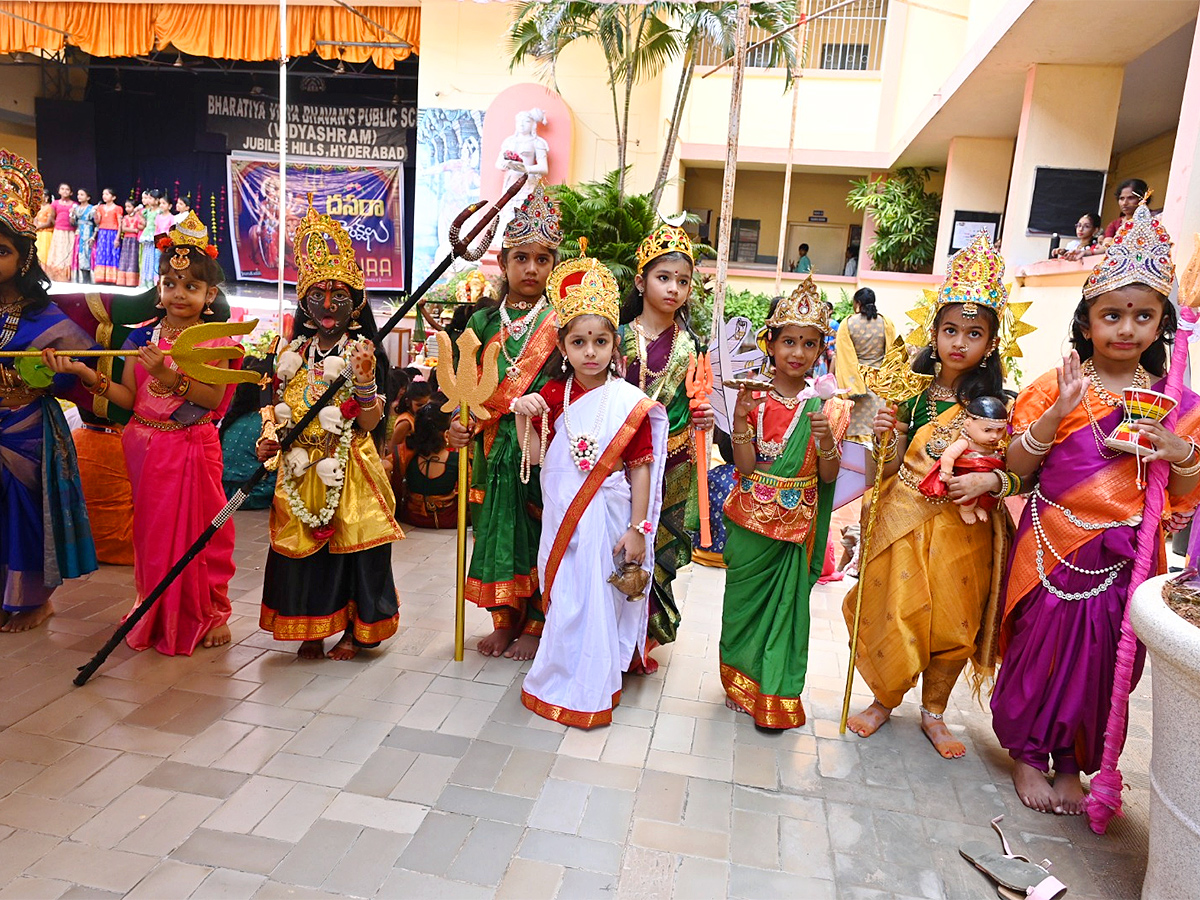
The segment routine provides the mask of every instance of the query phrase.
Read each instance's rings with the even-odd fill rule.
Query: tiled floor
[[[723,572],[697,567],[681,579],[685,623],[678,643],[655,653],[664,665],[654,677],[629,678],[613,726],[586,733],[533,717],[518,701],[523,666],[469,652],[463,664],[453,663],[453,533],[413,532],[392,556],[402,594],[402,632],[381,651],[346,662],[296,660],[294,649],[256,631],[265,544],[265,513],[237,515],[239,572],[234,581],[234,644],[185,659],[120,649],[84,689],[71,687],[73,672],[100,647],[132,598],[130,569],[107,568],[55,595],[59,613],[46,628],[24,635],[0,635],[0,727],[0,898],[128,897],[143,898],[372,896],[427,898],[763,898],[995,897],[991,887],[956,852],[960,842],[993,839],[987,821],[1003,812],[1011,841],[1036,861],[1048,856],[1076,899],[1138,896],[1146,853],[1149,678],[1137,692],[1124,766],[1126,815],[1098,838],[1079,820],[1037,815],[1018,804],[986,716],[961,686],[947,720],[970,748],[964,761],[942,761],[918,730],[915,700],[869,741],[836,733],[847,653],[838,585],[815,594],[806,727],[778,736],[763,735],[723,706],[716,661]],[[468,646],[489,627],[486,615],[470,610]]]

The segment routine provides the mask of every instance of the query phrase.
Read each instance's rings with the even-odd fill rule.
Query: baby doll
[[[986,472],[1005,467],[1003,443],[1007,433],[1007,411],[1003,401],[997,397],[982,396],[974,399],[967,406],[960,437],[949,445],[940,458],[940,466],[933,469],[920,485],[922,493],[932,498],[944,497],[947,493],[946,483],[952,476],[975,472]],[[988,511],[996,505],[998,499],[986,494],[976,500],[959,506],[959,513],[965,523],[988,522]]]

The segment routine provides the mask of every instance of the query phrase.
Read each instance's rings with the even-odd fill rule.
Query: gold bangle
[[[1181,463],[1171,463],[1170,467],[1172,474],[1185,478],[1193,477],[1200,473],[1200,449],[1194,440],[1188,439],[1191,449],[1187,457]],[[1190,465],[1185,465],[1188,460],[1195,458],[1195,462]]]
[[[736,431],[732,432],[730,436],[733,444],[743,445],[752,443],[754,438],[754,434],[753,430],[747,430],[742,432]]]
[[[85,389],[95,396],[101,396],[106,393],[110,385],[110,379],[102,373],[97,372],[97,383],[89,388],[85,384]]]
[[[835,460],[840,459],[841,453],[839,444],[835,443],[831,449],[827,450],[823,449],[819,444],[815,444],[818,457],[824,460]]]

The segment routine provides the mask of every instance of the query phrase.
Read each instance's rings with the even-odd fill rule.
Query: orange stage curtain
[[[263,5],[95,3],[59,2],[0,2],[0,9],[71,33],[69,42],[90,55],[105,57],[143,55],[152,50],[156,38],[159,47],[170,45],[190,55],[250,61],[278,59],[278,6]],[[390,42],[392,38],[342,7],[305,6],[288,8],[289,55],[295,57],[317,51],[322,58],[331,60],[340,57],[336,46],[317,47],[317,41]],[[420,10],[416,7],[365,7],[362,12],[412,45],[412,49],[346,47],[340,56],[348,62],[360,63],[369,59],[384,70],[419,50]],[[59,33],[0,14],[0,53],[50,51],[61,50],[65,39]]]

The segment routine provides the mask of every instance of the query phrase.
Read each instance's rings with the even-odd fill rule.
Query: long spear
[[[1090,827],[1096,834],[1104,834],[1110,820],[1121,812],[1122,779],[1118,766],[1125,741],[1129,698],[1131,691],[1137,641],[1130,617],[1133,595],[1149,575],[1150,565],[1160,544],[1158,533],[1169,474],[1169,464],[1164,460],[1156,460],[1150,464],[1141,523],[1137,533],[1135,558],[1120,632],[1110,709],[1106,725],[1100,772],[1092,779],[1086,809]],[[1196,236],[1196,247],[1180,280],[1181,317],[1189,324],[1186,331],[1182,327],[1175,341],[1164,392],[1177,402],[1164,422],[1167,431],[1172,430],[1177,416],[1192,330],[1196,327],[1198,313],[1194,307],[1200,299],[1200,236]]]
[[[242,484],[221,510],[158,584],[129,615],[95,656],[80,669],[73,682],[77,687],[85,684],[129,632],[211,539],[219,528],[240,508],[253,488],[268,473],[265,465],[260,465],[253,474]],[[451,250],[434,268],[417,290],[406,299],[379,330],[380,339],[395,329],[406,314],[458,257],[478,258],[485,250],[500,211],[524,185],[528,175],[522,175],[496,203],[492,204],[464,240],[458,238],[458,229],[485,204],[481,201],[471,204],[456,217],[451,232]],[[350,373],[348,368],[331,382],[328,387],[300,420],[279,439],[281,453],[287,450],[344,385]],[[482,249],[474,248],[472,244],[486,228],[489,233]]]

